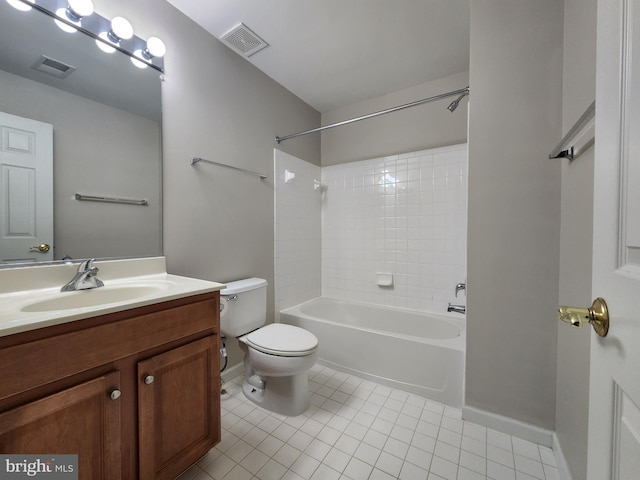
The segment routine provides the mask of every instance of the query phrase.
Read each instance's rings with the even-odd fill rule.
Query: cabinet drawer
[[[117,360],[142,351],[202,332],[210,332],[217,333],[217,296],[192,303],[145,314],[143,309],[136,309],[131,317],[82,329],[80,320],[78,330],[0,349],[0,370],[2,378],[12,378],[11,382],[0,382],[0,400],[28,390]]]

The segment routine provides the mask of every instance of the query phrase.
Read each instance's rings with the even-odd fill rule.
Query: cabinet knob
[[[112,400],[117,400],[121,395],[121,391],[117,389],[115,389],[110,392],[109,397]]]
[[[143,380],[145,384],[147,384],[148,385],[153,383],[154,381],[154,376],[152,375],[146,375]]]

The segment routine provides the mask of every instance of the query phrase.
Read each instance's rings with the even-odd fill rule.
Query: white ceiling
[[[270,45],[246,59],[321,113],[467,70],[469,59],[469,0],[167,0],[217,38],[242,22]]]

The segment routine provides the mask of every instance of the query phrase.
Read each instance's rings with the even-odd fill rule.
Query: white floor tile
[[[403,460],[383,451],[381,453],[375,466],[377,468],[396,478],[399,474],[401,470],[403,465]]]
[[[255,476],[261,480],[279,480],[287,472],[287,468],[276,461],[272,459],[267,462],[259,471]]]
[[[284,466],[288,468],[295,462],[302,452],[288,444],[285,444],[281,449],[276,452],[272,458],[279,463]]]
[[[426,479],[429,473],[428,470],[423,469],[410,463],[404,463],[403,467],[398,478],[402,480],[413,480]]]
[[[504,433],[496,431],[492,429],[487,429],[487,443],[498,447],[511,452],[513,451],[512,441],[510,436]]]
[[[526,457],[516,454],[514,456],[516,472],[521,472],[541,480],[545,479],[544,471],[542,463]]]
[[[333,469],[341,473],[343,472],[350,460],[351,456],[347,454],[336,448],[332,448],[326,456],[322,462],[327,465]]]
[[[456,480],[458,467],[458,464],[445,459],[440,457],[434,456],[431,464],[430,471],[437,475],[438,475],[447,480]]]
[[[224,476],[224,480],[250,480],[253,478],[253,474],[245,469],[240,465],[236,465],[228,474]]]
[[[513,469],[515,468],[513,454],[512,452],[502,449],[492,445],[487,445],[487,459]]]
[[[367,480],[373,469],[373,467],[365,462],[356,458],[352,458],[347,466],[344,471],[344,475],[354,480]]]
[[[492,480],[516,480],[516,474],[514,469],[505,466],[489,460],[487,462],[487,477]]]
[[[513,449],[514,453],[537,461],[541,461],[538,445],[528,441],[522,439],[516,438],[512,438]]]
[[[222,397],[222,441],[193,467],[182,475],[179,480],[529,480],[560,480],[555,457],[551,449],[463,420],[461,410],[316,364],[309,372],[312,406],[301,416],[289,417],[268,412],[245,399],[241,389],[242,379],[237,378],[225,384],[226,393]]]
[[[459,465],[464,467],[477,473],[482,475],[486,475],[486,470],[487,460],[484,458],[471,453],[466,451],[461,451]]]

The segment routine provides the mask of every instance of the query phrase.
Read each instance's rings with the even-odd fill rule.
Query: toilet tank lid
[[[224,296],[233,295],[249,291],[263,287],[267,286],[268,282],[264,279],[254,277],[230,282],[226,282],[226,287],[220,291],[220,294]]]

